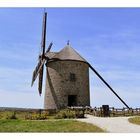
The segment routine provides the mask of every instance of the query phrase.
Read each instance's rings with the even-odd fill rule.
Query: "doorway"
[[[77,106],[77,95],[68,95],[68,106]]]

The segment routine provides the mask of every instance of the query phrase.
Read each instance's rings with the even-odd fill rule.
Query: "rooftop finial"
[[[67,43],[68,47],[70,45],[70,41],[68,39]]]

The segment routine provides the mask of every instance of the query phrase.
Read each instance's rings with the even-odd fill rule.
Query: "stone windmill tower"
[[[57,108],[65,108],[68,106],[90,106],[89,87],[89,67],[85,59],[80,56],[76,51],[67,44],[67,46],[63,48],[60,52],[57,53],[51,52],[48,53],[49,58],[54,60],[56,61],[52,61],[48,62],[47,66],[46,81],[46,88],[45,93],[46,91],[45,98],[45,103],[44,107],[48,109]]]
[[[45,52],[46,28],[47,13],[44,13],[43,28],[42,38],[41,53],[39,56],[39,60],[38,64],[33,73],[32,82],[32,86],[38,75],[39,79],[38,88],[40,94],[42,93],[42,89],[43,75],[44,63],[46,66],[46,76],[45,91],[44,108],[47,109],[60,109],[65,108],[68,106],[90,106],[89,81],[89,67],[102,81],[119,99],[128,109],[129,107],[118,95],[111,87],[101,76],[94,68],[71,47],[70,46],[68,41],[67,45],[61,51],[57,52],[50,52],[50,50],[53,44],[51,43],[46,51]]]

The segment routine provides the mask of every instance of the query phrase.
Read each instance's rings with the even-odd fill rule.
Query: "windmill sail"
[[[40,96],[42,94],[42,90],[43,78],[44,65],[43,65],[39,73],[38,88],[38,89]]]
[[[39,57],[39,61],[33,73],[31,86],[32,86],[38,75],[38,89],[40,96],[42,92],[43,77],[44,65],[45,61],[47,64],[47,62],[49,58],[50,57],[46,57],[48,52],[49,52],[53,44],[52,42],[50,43],[45,53],[46,39],[46,26],[47,18],[47,14],[45,11],[43,18],[43,22],[42,33],[41,48],[41,53]]]
[[[41,62],[41,60],[40,60],[37,65],[34,71],[33,70],[32,81],[31,86],[32,86],[37,77],[40,70]]]
[[[44,55],[45,57],[45,53],[46,39],[46,25],[47,17],[47,13],[44,13],[43,21],[42,36],[41,49],[42,53],[41,51],[42,55],[41,58],[40,58],[42,62],[42,66],[41,64],[39,73],[38,82],[38,89],[40,96],[42,92],[43,77],[44,66],[45,60]]]
[[[45,52],[46,38],[46,27],[47,17],[47,13],[46,12],[44,13],[43,22],[42,35],[41,48],[42,53],[41,51],[42,55],[43,57]]]

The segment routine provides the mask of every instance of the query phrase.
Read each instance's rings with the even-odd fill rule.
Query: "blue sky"
[[[48,15],[47,30],[47,44],[53,40],[54,44],[52,51],[60,51],[66,44],[67,40],[70,40],[71,46],[85,58],[104,78],[126,102],[131,107],[140,107],[140,32],[140,8],[65,8],[47,8]],[[31,82],[32,73],[36,65],[41,42],[43,8],[0,8],[0,106],[16,107],[43,108],[43,102],[44,94],[40,97],[37,92],[37,81],[32,89],[30,86]],[[100,80],[94,73],[90,71],[90,88],[91,106],[100,106],[103,104],[109,104],[110,106],[123,107],[123,105]]]

